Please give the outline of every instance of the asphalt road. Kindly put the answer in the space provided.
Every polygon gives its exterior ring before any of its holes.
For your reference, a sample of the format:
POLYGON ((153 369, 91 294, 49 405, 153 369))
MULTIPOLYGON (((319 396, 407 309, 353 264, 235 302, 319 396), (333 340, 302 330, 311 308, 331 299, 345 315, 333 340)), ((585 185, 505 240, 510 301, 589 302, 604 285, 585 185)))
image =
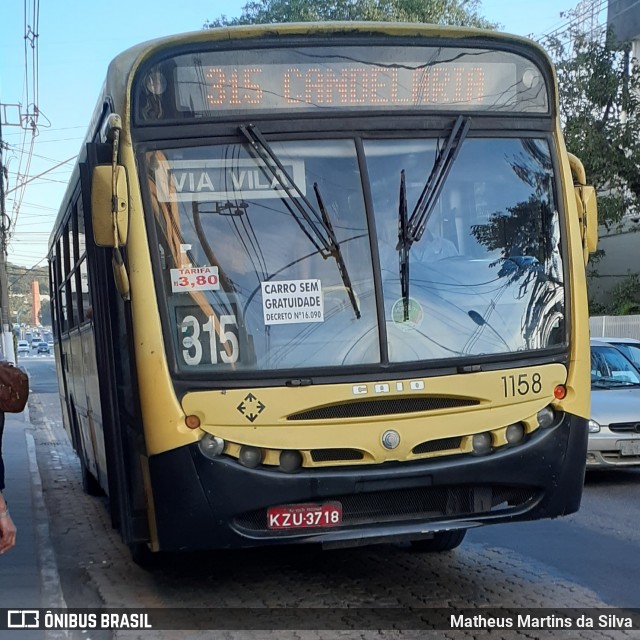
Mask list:
POLYGON ((467 541, 513 550, 521 555, 546 564, 559 575, 567 577, 594 591, 610 606, 640 608, 640 591, 637 586, 640 569, 640 469, 588 472, 580 512, 561 519, 487 527, 468 532, 467 541))
POLYGON ((17 364, 26 370, 29 375, 30 381, 30 389, 31 393, 58 393, 58 387, 56 375, 56 366, 53 354, 37 354, 34 350, 32 354, 19 356, 17 364))

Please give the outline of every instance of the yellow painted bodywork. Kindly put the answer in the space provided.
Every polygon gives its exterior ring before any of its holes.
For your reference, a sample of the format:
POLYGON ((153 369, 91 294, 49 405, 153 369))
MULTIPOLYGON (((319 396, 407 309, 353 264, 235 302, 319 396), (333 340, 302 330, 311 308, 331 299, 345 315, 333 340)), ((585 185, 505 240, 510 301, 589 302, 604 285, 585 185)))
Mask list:
MULTIPOLYGON (((233 443, 277 450, 306 450, 338 447, 358 450, 365 453, 363 463, 413 459, 412 448, 426 441, 501 429, 515 422, 526 421, 528 433, 538 427, 535 417, 538 411, 555 401, 553 393, 556 386, 565 384, 567 376, 564 365, 553 364, 508 370, 508 376, 527 375, 529 382, 534 373, 540 374, 540 391, 517 397, 505 396, 505 389, 510 390, 510 381, 504 381, 505 371, 485 372, 433 378, 388 381, 384 383, 317 385, 299 388, 267 388, 188 393, 183 400, 184 412, 199 416, 203 430, 233 443), (454 398, 478 402, 472 406, 381 416, 315 420, 287 420, 288 416, 314 408, 366 401, 416 398, 454 398), (391 451, 382 446, 381 436, 388 429, 395 429, 401 437, 400 445, 391 451), (414 391, 409 390, 411 380, 424 381, 424 390, 414 391), (368 389, 366 394, 354 394, 354 387, 368 389), (259 403, 264 409, 250 413, 259 403), (376 387, 386 389, 376 393, 376 387)), ((568 395, 574 395, 576 390, 568 389, 568 395)))

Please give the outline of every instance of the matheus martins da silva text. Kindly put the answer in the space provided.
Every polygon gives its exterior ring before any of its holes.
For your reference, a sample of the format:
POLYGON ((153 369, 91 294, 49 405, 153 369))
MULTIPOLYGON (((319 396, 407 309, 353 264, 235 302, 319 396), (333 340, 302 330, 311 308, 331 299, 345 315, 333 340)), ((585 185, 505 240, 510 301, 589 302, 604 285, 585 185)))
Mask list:
POLYGON ((451 628, 487 629, 494 628, 504 628, 525 629, 529 628, 550 629, 578 629, 583 628, 618 629, 633 628, 633 618, 610 614, 593 615, 583 614, 574 617, 569 617, 558 615, 546 615, 520 614, 512 616, 488 616, 480 614, 469 615, 459 614, 451 614, 450 619, 451 628))

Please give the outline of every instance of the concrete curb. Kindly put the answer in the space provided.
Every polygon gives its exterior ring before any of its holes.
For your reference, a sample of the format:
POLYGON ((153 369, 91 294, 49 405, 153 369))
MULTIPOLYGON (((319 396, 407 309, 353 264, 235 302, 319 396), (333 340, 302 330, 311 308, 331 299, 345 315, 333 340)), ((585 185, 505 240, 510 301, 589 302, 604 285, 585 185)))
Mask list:
POLYGON ((35 442, 33 436, 29 433, 25 433, 30 470, 32 477, 32 494, 33 498, 35 531, 38 545, 38 557, 40 569, 42 592, 42 606, 48 608, 62 608, 66 607, 62 591, 54 552, 51 546, 47 512, 42 491, 42 484, 36 458, 35 442))
MULTIPOLYGON (((62 590, 54 551, 52 547, 47 512, 42 489, 42 483, 37 461, 34 436, 25 431, 26 444, 32 481, 32 491, 34 522, 34 529, 36 541, 38 562, 40 570, 41 594, 41 607, 46 608, 67 608, 62 590)), ((45 631, 46 640, 63 640, 70 637, 69 632, 64 630, 45 631)), ((29 421, 28 413, 24 416, 29 421)))

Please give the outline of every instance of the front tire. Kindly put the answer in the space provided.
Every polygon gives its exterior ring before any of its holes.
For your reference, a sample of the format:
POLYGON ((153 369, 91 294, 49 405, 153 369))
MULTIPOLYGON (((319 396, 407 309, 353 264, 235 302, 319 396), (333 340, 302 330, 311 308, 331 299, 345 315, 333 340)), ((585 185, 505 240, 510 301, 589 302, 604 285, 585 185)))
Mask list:
POLYGON ((151 550, 146 542, 136 542, 128 544, 132 560, 140 567, 147 570, 154 569, 160 564, 161 554, 153 552, 151 550))
POLYGON ((411 541, 412 550, 419 552, 441 552, 453 550, 461 544, 466 534, 466 529, 460 529, 438 532, 436 532, 432 538, 411 541))

